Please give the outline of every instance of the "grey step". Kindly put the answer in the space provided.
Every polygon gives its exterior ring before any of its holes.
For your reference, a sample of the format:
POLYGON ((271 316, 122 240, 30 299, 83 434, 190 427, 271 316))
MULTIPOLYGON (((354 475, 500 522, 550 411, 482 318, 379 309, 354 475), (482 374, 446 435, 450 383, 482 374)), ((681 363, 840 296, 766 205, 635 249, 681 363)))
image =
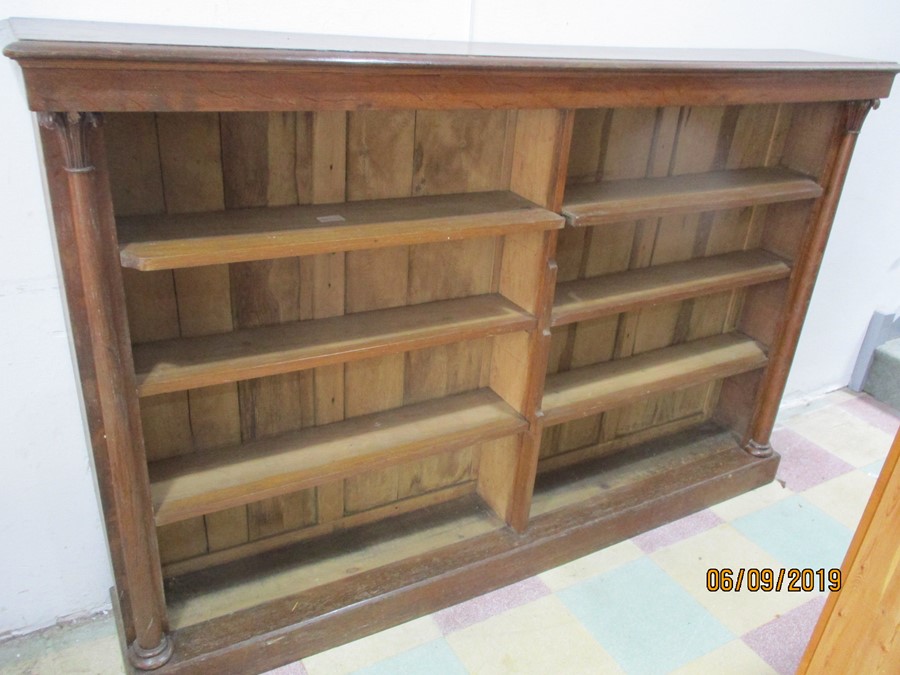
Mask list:
POLYGON ((875 349, 871 365, 862 389, 878 400, 900 411, 900 338, 888 341, 875 349))
POLYGON ((851 389, 858 392, 862 390, 873 358, 875 349, 889 341, 900 337, 900 316, 882 312, 875 312, 872 317, 858 355, 857 361, 849 383, 851 389))

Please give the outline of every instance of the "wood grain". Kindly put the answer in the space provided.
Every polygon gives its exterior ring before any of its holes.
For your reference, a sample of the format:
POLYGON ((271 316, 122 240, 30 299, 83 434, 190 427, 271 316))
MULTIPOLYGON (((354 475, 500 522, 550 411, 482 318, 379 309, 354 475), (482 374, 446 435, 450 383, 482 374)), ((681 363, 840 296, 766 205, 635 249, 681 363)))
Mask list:
POLYGON ((525 421, 489 390, 469 393, 367 416, 244 444, 235 448, 156 462, 151 465, 151 481, 157 524, 164 524, 244 503, 290 492, 354 474, 375 470, 429 453, 463 447, 474 442, 490 440, 523 430, 525 421))
MULTIPOLYGON (((669 452, 660 453, 661 443, 636 450, 633 464, 609 461, 574 474, 561 474, 539 489, 539 507, 530 531, 523 536, 498 528, 473 501, 461 501, 383 524, 362 541, 350 534, 333 542, 325 552, 327 558, 347 553, 358 560, 364 551, 378 555, 350 586, 340 577, 321 586, 259 604, 259 593, 252 597, 256 602, 226 619, 216 615, 194 625, 183 624, 176 635, 185 644, 170 672, 185 672, 198 667, 237 672, 250 667, 275 667, 301 655, 314 653, 349 637, 359 637, 502 586, 583 555, 669 520, 699 510, 732 494, 771 481, 777 462, 753 460, 736 448, 729 436, 706 432, 677 437, 666 443, 669 452), (439 554, 413 552, 424 528, 443 536, 439 554), (272 633, 257 638, 261 625, 277 625, 285 639, 272 643, 272 633), (596 478, 611 471, 617 480, 612 488, 596 478), (565 502, 565 493, 577 494, 583 499, 565 502), (244 651, 231 647, 237 639, 247 646, 244 651)), ((242 568, 230 568, 213 575, 198 575, 180 580, 179 588, 197 590, 210 586, 221 587, 242 576, 242 568)), ((298 576, 307 579, 317 575, 305 565, 298 576)), ((283 561, 269 556, 268 572, 283 561)))
POLYGON ((831 591, 798 669, 800 674, 855 671, 874 673, 880 672, 889 673, 896 665, 900 656, 900 642, 898 638, 898 615, 900 611, 900 577, 896 574, 898 564, 895 534, 900 530, 900 432, 898 432, 862 516, 841 568, 843 586, 837 591, 831 591))
POLYGON ((379 64, 379 55, 355 53, 351 63, 322 64, 320 59, 347 59, 338 52, 313 54, 312 63, 305 63, 295 50, 272 54, 270 63, 260 63, 258 50, 221 50, 185 47, 176 58, 172 46, 140 46, 132 59, 123 59, 123 45, 60 44, 25 41, 6 47, 23 67, 31 110, 184 111, 262 111, 390 109, 551 108, 626 107, 694 104, 698 105, 859 100, 888 96, 896 65, 853 62, 820 67, 806 63, 756 63, 724 62, 705 65, 689 61, 661 62, 652 60, 612 64, 581 59, 548 62, 540 68, 540 60, 527 59, 533 66, 532 71, 521 60, 486 58, 480 68, 471 55, 442 59, 393 56, 402 63, 379 64), (210 56, 226 61, 226 67, 209 67, 210 56), (255 83, 252 97, 247 95, 247 81, 255 83), (106 59, 91 58, 98 49, 106 59))
POLYGON ((757 168, 694 174, 676 175, 671 177, 622 180, 572 186, 567 190, 563 213, 571 226, 589 226, 647 217, 739 207, 761 204, 815 198, 821 195, 822 189, 815 181, 805 176, 785 169, 771 168, 757 168))
POLYGON ((561 373, 548 378, 542 407, 546 424, 556 424, 635 401, 648 394, 677 389, 759 368, 765 365, 767 357, 759 345, 746 337, 732 334, 712 337, 653 351, 626 359, 622 359, 561 373))
POLYGON ((122 262, 124 266, 144 270, 167 269, 385 247, 407 244, 492 236, 513 232, 562 228, 562 218, 506 192, 483 193, 396 200, 382 200, 331 205, 245 209, 186 216, 125 218, 119 224, 122 262))
POLYGON ((500 296, 489 294, 316 320, 285 323, 253 328, 247 328, 224 334, 143 344, 134 347, 139 391, 142 397, 300 370, 481 337, 530 328, 535 324, 534 318, 500 296))
POLYGON ((761 250, 732 253, 693 260, 666 264, 557 285, 552 324, 556 326, 610 314, 632 311, 644 307, 717 293, 723 291, 785 278, 790 274, 790 268, 778 257, 761 250))

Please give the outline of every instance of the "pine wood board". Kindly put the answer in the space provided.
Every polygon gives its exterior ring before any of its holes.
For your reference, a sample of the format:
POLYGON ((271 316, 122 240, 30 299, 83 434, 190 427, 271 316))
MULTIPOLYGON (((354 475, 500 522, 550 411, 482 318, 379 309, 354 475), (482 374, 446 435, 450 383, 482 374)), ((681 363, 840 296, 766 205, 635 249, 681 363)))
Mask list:
POLYGON ((655 216, 743 207, 761 204, 816 198, 822 195, 822 188, 814 180, 803 174, 782 168, 749 168, 653 178, 627 179, 575 185, 568 187, 563 208, 568 224, 577 227, 598 225, 655 216))
MULTIPOLYGON (((166 217, 225 208, 221 118, 216 114, 156 114, 158 160, 150 154, 141 161, 153 165, 159 160, 166 216, 145 213, 145 217, 166 217)), ((161 398, 168 400, 168 405, 155 406, 154 435, 158 440, 163 433, 170 444, 166 453, 181 454, 212 449, 240 442, 241 434, 238 390, 234 385, 224 385, 184 394, 174 393, 161 398)), ((177 308, 178 335, 185 338, 227 331, 234 327, 228 268, 222 266, 157 272, 171 275, 173 297, 177 308)), ((233 542, 232 531, 246 532, 246 528, 233 527, 233 515, 223 512, 206 518, 191 519, 157 528, 161 555, 165 563, 205 554, 211 545, 233 542)), ((144 320, 158 316, 159 307, 153 307, 144 320)), ((150 460, 163 459, 158 453, 148 454, 150 460)))
POLYGON ((797 671, 801 675, 841 672, 884 673, 896 672, 900 657, 900 578, 897 572, 900 561, 897 545, 897 534, 900 528, 900 433, 898 432, 882 468, 841 567, 842 588, 838 591, 831 591, 797 671))
POLYGON ((186 339, 177 339, 141 344, 134 347, 135 366, 140 396, 147 396, 278 374, 376 356, 533 328, 536 319, 498 294, 488 294, 466 298, 433 302, 308 321, 300 321, 238 330, 223 334, 186 339))
POLYGON ((528 532, 521 536, 503 527, 478 500, 471 497, 385 521, 260 558, 170 580, 167 594, 176 637, 184 646, 162 673, 188 672, 199 667, 234 674, 250 668, 271 668, 439 609, 525 578, 773 480, 778 458, 756 459, 738 449, 730 435, 714 428, 702 428, 639 447, 626 456, 608 458, 572 472, 561 472, 541 479, 536 492, 534 517, 528 532), (347 578, 348 566, 355 572, 347 578))
MULTIPOLYGON (((226 549, 213 551, 207 554, 163 566, 163 577, 170 577, 197 572, 220 565, 284 549, 301 542, 318 538, 345 530, 367 525, 470 495, 475 492, 475 481, 469 481, 399 500, 361 512, 324 519, 320 516, 318 523, 309 527, 294 529, 226 549)), ((328 485, 337 485, 343 497, 343 481, 337 481, 328 485)))
POLYGON ((631 311, 643 307, 686 299, 785 278, 790 275, 790 268, 783 260, 763 250, 750 250, 730 253, 676 263, 665 264, 561 284, 557 286, 551 325, 556 326, 612 314, 631 311))
POLYGON ((382 468, 427 455, 516 433, 527 427, 526 421, 488 389, 477 391, 282 435, 208 453, 197 453, 150 464, 151 489, 158 526, 237 505, 292 492, 332 480, 382 468))
POLYGON ((545 424, 552 425, 593 414, 640 400, 650 394, 668 391, 749 371, 766 365, 766 354, 758 343, 737 333, 706 338, 629 357, 557 374, 548 378, 542 405, 545 424))
POLYGON ((507 233, 562 228, 563 218, 509 192, 489 192, 328 204, 239 209, 174 216, 138 216, 118 219, 122 265, 145 271, 267 259, 500 235, 507 233))

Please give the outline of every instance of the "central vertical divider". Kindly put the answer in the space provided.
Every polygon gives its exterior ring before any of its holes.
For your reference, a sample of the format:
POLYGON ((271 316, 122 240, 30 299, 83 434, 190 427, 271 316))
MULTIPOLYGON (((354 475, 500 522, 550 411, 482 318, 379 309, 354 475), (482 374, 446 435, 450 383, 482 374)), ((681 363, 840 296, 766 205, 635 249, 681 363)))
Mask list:
MULTIPOLYGON (((530 422, 528 432, 483 445, 478 475, 477 491, 484 501, 514 529, 521 532, 527 528, 537 466, 542 428, 541 402, 550 346, 550 321, 555 290, 557 266, 555 261, 557 230, 508 235, 504 243, 499 289, 505 297, 535 315, 537 322, 535 330, 525 333, 515 333, 495 337, 489 386, 530 422)), ((574 110, 519 110, 516 124, 510 190, 557 214, 561 209, 574 117, 574 110)))

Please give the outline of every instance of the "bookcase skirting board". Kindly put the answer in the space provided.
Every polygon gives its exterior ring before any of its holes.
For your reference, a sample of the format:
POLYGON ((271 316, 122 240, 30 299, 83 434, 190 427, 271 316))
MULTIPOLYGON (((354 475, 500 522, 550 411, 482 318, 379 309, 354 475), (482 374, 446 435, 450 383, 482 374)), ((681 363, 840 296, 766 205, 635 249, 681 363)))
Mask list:
POLYGON ((768 442, 855 142, 867 113, 889 94, 897 65, 790 52, 649 52, 571 47, 543 48, 296 36, 237 33, 12 20, 16 40, 4 52, 22 67, 30 108, 37 112, 57 241, 115 580, 114 602, 130 667, 161 672, 243 673, 269 669, 519 580, 771 481, 779 460, 768 442))

